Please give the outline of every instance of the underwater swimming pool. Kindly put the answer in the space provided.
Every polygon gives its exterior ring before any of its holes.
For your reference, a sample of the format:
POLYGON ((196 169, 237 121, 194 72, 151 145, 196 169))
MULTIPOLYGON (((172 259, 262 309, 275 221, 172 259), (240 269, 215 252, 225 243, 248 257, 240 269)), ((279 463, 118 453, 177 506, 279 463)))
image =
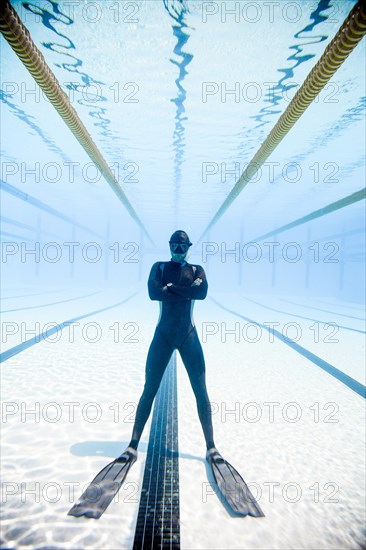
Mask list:
MULTIPOLYGON (((4 496, 2 538, 3 548, 132 548, 145 461, 139 460, 119 501, 97 523, 66 517, 67 510, 93 475, 128 442, 133 414, 142 389, 146 355, 159 312, 146 293, 146 282, 153 261, 169 261, 168 238, 177 227, 186 230, 193 244, 189 260, 204 267, 209 281, 209 298, 195 305, 195 319, 206 359, 208 385, 217 437, 228 455, 258 489, 266 518, 234 520, 210 490, 202 460, 204 447, 193 396, 182 362, 178 360, 180 539, 181 548, 362 548, 364 535, 363 440, 365 300, 365 41, 356 47, 216 223, 212 220, 356 3, 352 1, 269 2, 177 0, 13 1, 10 1, 137 215, 134 219, 21 62, 3 38, 1 42, 1 160, 3 463, 4 496), (69 403, 74 403, 76 420, 71 420, 69 403)), ((148 424, 142 440, 141 457, 147 452, 148 424)))

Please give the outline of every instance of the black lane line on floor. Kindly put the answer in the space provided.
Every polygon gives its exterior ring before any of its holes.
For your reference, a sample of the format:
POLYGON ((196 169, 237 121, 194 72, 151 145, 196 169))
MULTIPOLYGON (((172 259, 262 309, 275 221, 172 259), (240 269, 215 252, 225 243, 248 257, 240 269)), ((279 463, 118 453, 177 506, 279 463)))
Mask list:
MULTIPOLYGON (((337 307, 345 308, 351 310, 356 310, 356 311, 364 313, 365 311, 365 305, 361 304, 357 305, 356 303, 352 303, 355 305, 350 305, 349 303, 346 305, 338 303, 337 302, 337 307)), ((318 298, 313 298, 317 303, 321 303, 326 305, 329 306, 333 306, 334 304, 333 302, 329 302, 322 300, 318 298)))
POLYGON ((155 400, 142 488, 134 541, 133 550, 180 550, 180 518, 179 495, 178 442, 177 389, 176 362, 176 352, 174 352, 171 360, 166 370, 155 400))
POLYGON ((38 334, 32 338, 21 343, 0 354, 0 364, 28 348, 49 337, 57 332, 62 330, 72 324, 82 319, 105 311, 119 306, 125 303, 137 294, 137 291, 124 300, 110 306, 96 310, 60 323, 38 334))
POLYGON ((311 309, 319 311, 336 315, 343 317, 359 320, 365 322, 365 318, 364 317, 360 317, 344 314, 341 313, 328 310, 319 308, 311 305, 311 306, 299 303, 285 299, 281 299, 281 301, 302 307, 302 308, 311 309))
POLYGON ((363 398, 366 398, 366 387, 353 378, 346 374, 300 345, 293 341, 287 338, 280 332, 270 327, 268 327, 256 321, 227 308, 219 303, 215 299, 211 298, 214 303, 224 310, 249 322, 259 326, 268 332, 271 333, 287 345, 306 358, 311 361, 332 376, 344 384, 363 398))
POLYGON ((297 314, 274 308, 253 300, 246 297, 242 297, 246 300, 266 309, 287 315, 293 317, 313 321, 318 323, 322 323, 328 326, 335 326, 342 329, 363 334, 365 334, 365 331, 342 325, 335 322, 329 322, 313 318, 311 318, 297 314))
POLYGON ((45 291, 34 293, 29 294, 21 295, 14 296, 0 297, 0 302, 2 302, 6 300, 22 298, 23 297, 27 297, 43 295, 52 293, 61 292, 65 291, 66 290, 62 288, 62 289, 51 290, 49 291, 45 291))
POLYGON ((12 312, 30 310, 41 308, 48 307, 59 304, 68 302, 75 301, 99 294, 103 291, 98 291, 84 295, 59 301, 43 304, 32 306, 28 306, 20 308, 5 310, 0 311, 0 314, 8 313, 12 312))

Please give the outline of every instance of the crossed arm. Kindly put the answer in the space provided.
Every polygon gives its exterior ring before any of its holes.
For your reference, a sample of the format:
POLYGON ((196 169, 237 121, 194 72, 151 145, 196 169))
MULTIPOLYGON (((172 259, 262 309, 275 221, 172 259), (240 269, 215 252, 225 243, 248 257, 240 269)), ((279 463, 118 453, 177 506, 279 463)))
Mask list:
POLYGON ((202 300, 206 297, 208 287, 205 272, 201 266, 197 266, 196 277, 191 285, 181 285, 170 283, 164 286, 162 282, 162 275, 159 265, 159 261, 152 266, 148 282, 149 298, 153 300, 176 302, 183 302, 189 300, 202 300))

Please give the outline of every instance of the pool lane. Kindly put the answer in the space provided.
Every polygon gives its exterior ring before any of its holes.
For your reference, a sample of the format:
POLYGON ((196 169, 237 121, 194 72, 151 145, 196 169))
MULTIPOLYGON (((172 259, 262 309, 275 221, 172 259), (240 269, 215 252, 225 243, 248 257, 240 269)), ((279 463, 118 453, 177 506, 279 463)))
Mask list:
POLYGON ((176 352, 174 352, 161 383, 155 400, 142 488, 134 541, 133 550, 151 549, 180 550, 180 519, 179 496, 178 443, 177 392, 176 352))
POLYGON ((7 350, 0 354, 0 363, 2 363, 25 350, 56 333, 68 327, 72 324, 80 320, 91 316, 111 309, 119 306, 127 302, 137 294, 137 292, 135 292, 123 300, 109 306, 96 310, 87 313, 62 322, 48 329, 37 334, 33 337, 7 350))
POLYGON ((335 378, 362 397, 366 399, 366 387, 362 384, 350 376, 346 374, 299 344, 285 337, 282 333, 271 327, 269 327, 241 314, 238 312, 225 307, 215 299, 211 298, 212 301, 222 309, 249 322, 257 325, 268 332, 273 334, 277 338, 301 355, 309 360, 335 378))

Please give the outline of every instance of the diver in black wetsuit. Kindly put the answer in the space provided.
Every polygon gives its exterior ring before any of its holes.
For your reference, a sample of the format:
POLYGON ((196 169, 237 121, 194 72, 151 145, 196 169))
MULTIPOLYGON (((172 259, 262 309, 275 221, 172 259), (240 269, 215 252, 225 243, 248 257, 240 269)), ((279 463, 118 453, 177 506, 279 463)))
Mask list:
POLYGON ((204 270, 201 266, 189 264, 184 260, 192 243, 187 234, 180 230, 173 233, 170 239, 171 261, 167 262, 157 262, 152 267, 148 282, 149 298, 160 302, 160 317, 148 353, 146 365, 146 378, 143 392, 138 405, 131 439, 127 451, 132 453, 137 451, 137 447, 166 367, 174 350, 178 349, 188 373, 197 403, 198 412, 206 442, 207 450, 215 448, 213 437, 212 416, 205 380, 205 366, 203 352, 193 320, 192 312, 195 299, 202 300, 206 297, 208 287, 204 270))
POLYGON ((206 459, 210 464, 216 485, 230 507, 236 514, 258 516, 264 515, 240 474, 232 465, 223 458, 214 445, 211 410, 205 383, 205 367, 202 349, 192 317, 194 299, 205 299, 207 292, 207 283, 204 270, 201 266, 188 264, 185 259, 191 243, 185 231, 176 231, 169 240, 172 258, 170 262, 158 262, 153 265, 148 282, 149 295, 152 300, 159 300, 161 308, 161 313, 147 357, 145 386, 139 402, 131 440, 126 450, 117 458, 100 471, 69 512, 69 515, 99 518, 104 512, 123 483, 131 467, 137 459, 137 447, 166 367, 174 350, 178 349, 188 373, 191 384, 196 398, 199 415, 207 445, 206 459), (93 499, 89 496, 92 491, 93 499))

